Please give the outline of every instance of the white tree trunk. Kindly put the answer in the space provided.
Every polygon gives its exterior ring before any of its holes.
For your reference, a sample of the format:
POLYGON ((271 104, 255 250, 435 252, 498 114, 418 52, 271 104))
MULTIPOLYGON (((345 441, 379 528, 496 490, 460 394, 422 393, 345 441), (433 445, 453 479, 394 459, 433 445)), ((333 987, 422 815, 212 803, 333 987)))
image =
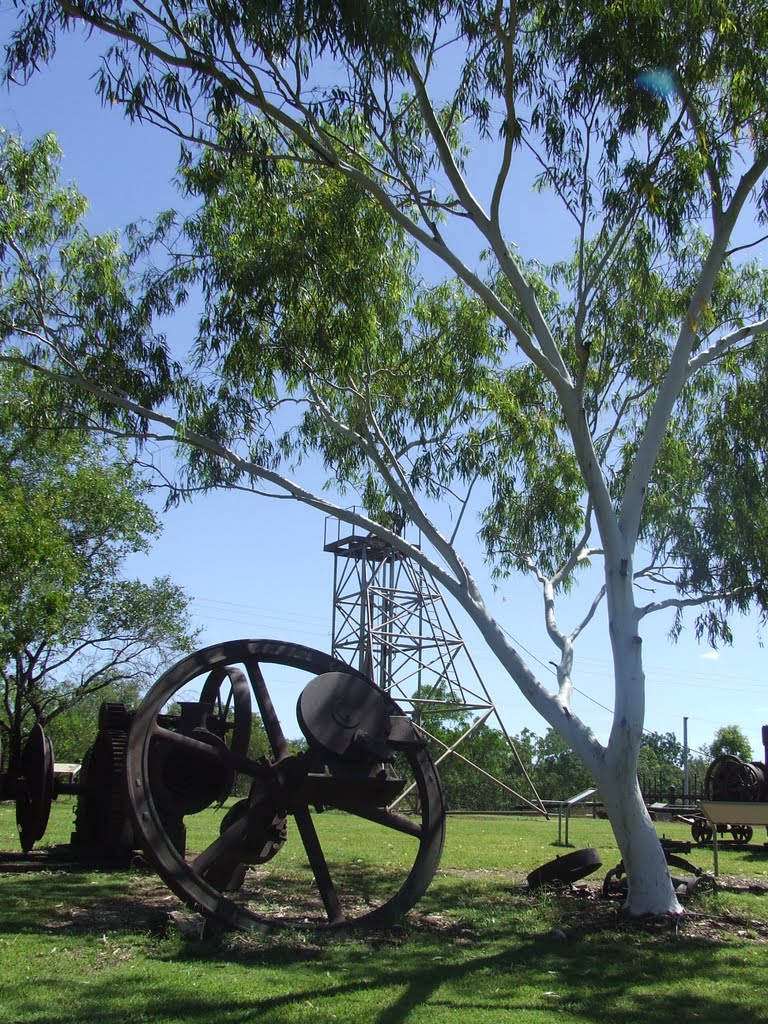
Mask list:
POLYGON ((665 857, 657 834, 642 797, 637 776, 637 761, 643 729, 645 708, 645 681, 642 657, 642 639, 638 632, 639 618, 634 601, 631 558, 628 550, 625 558, 607 559, 606 588, 610 635, 616 684, 614 718, 608 744, 600 761, 594 770, 602 798, 618 844, 627 874, 628 892, 624 910, 632 916, 682 913, 671 882, 665 857))
POLYGON ((616 759, 607 757, 604 771, 597 780, 601 796, 616 838, 627 875, 628 889, 624 910, 632 917, 683 913, 675 894, 659 839, 642 797, 638 783, 635 764, 629 764, 626 756, 616 759))
POLYGON ((638 634, 638 614, 633 601, 631 563, 628 557, 612 559, 617 569, 606 574, 606 591, 616 683, 614 720, 608 744, 604 748, 561 698, 544 689, 514 649, 496 621, 492 618, 473 585, 463 590, 447 581, 447 586, 470 614, 489 645, 531 704, 567 742, 590 770, 595 778, 617 841, 628 878, 628 896, 624 909, 632 916, 682 913, 673 888, 659 839, 642 798, 637 777, 637 761, 644 721, 644 679, 641 638, 638 634))

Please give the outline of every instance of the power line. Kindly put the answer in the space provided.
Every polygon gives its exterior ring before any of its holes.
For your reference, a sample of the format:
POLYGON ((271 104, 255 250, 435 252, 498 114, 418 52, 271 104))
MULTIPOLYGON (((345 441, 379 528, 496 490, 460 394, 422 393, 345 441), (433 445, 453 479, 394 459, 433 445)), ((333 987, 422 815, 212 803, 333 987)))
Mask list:
MULTIPOLYGON (((511 634, 511 632, 502 625, 501 628, 517 647, 523 651, 529 658, 537 663, 547 671, 556 676, 556 673, 552 665, 544 662, 511 634)), ((614 711, 595 699, 585 692, 574 686, 573 690, 589 701, 613 716, 614 711)), ((709 757, 709 752, 699 748, 688 747, 690 753, 699 754, 705 758, 709 757)), ((648 736, 653 730, 644 729, 643 733, 648 736)))
POLYGON ((283 617, 300 619, 301 621, 314 620, 319 623, 328 621, 326 616, 314 615, 297 612, 287 608, 279 609, 272 608, 268 609, 264 607, 206 597, 192 597, 192 601, 198 605, 210 605, 215 608, 219 606, 226 610, 240 614, 256 617, 271 616, 278 614, 283 617))
POLYGON ((244 625, 261 630, 261 624, 271 627, 276 625, 291 630, 295 630, 300 627, 303 633, 312 636, 327 638, 329 634, 329 627, 325 617, 306 615, 287 609, 274 608, 268 609, 262 607, 208 598, 203 598, 192 596, 191 601, 199 617, 209 622, 228 622, 234 625, 244 625))
MULTIPOLYGON (((556 677, 556 672, 552 665, 543 661, 512 635, 510 631, 503 626, 501 628, 517 647, 523 651, 529 658, 537 663, 547 671, 556 677)), ((573 690, 605 711, 612 715, 614 710, 607 707, 585 692, 574 686, 573 690)))

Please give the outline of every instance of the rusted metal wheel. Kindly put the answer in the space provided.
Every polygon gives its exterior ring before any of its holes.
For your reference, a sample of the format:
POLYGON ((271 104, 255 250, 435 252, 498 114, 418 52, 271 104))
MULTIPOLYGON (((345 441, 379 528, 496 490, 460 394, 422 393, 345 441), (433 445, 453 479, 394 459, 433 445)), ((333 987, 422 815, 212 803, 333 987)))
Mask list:
POLYGON ((252 723, 252 708, 250 684, 245 674, 238 669, 228 666, 221 666, 210 672, 200 692, 199 701, 211 704, 213 721, 206 724, 225 740, 231 752, 237 757, 247 757, 252 723))
POLYGON ((26 853, 31 850, 35 842, 42 838, 47 827, 53 795, 54 773, 54 762, 51 744, 41 725, 37 722, 33 727, 21 754, 20 765, 20 775, 16 782, 16 818, 22 850, 26 853))
POLYGON ((707 819, 702 817, 698 817, 693 820, 691 827, 692 837, 697 844, 702 844, 711 842, 713 837, 713 830, 707 819))
POLYGON ((750 843, 753 837, 753 830, 751 826, 747 825, 732 825, 730 828, 731 833, 734 843, 741 845, 746 845, 750 843))
POLYGON ((587 876, 597 870, 603 865, 596 848, 586 848, 557 858, 540 866, 526 877, 530 888, 535 889, 546 885, 571 884, 587 876))
POLYGON ((170 888, 190 905, 230 927, 260 931, 282 926, 333 928, 357 924, 383 926, 409 910, 425 892, 438 865, 444 839, 445 815, 443 793, 433 762, 401 709, 369 680, 329 655, 306 647, 267 640, 242 640, 209 647, 181 660, 158 680, 136 712, 128 743, 126 771, 131 812, 144 853, 170 888), (217 716, 211 717, 211 702, 198 699, 232 679, 233 737, 245 702, 240 676, 246 680, 271 747, 271 754, 252 761, 237 743, 216 734, 217 716), (196 813, 228 798, 236 773, 250 777, 250 796, 222 810, 218 837, 203 834, 196 813), (410 817, 393 806, 406 781, 412 781, 420 797, 420 816, 410 817), (169 823, 172 805, 186 830, 190 856, 181 853, 169 823), (397 765, 392 765, 391 749, 376 738, 377 724, 385 719, 396 749, 397 765), (306 738, 299 750, 292 742, 302 729, 306 738), (290 710, 301 696, 297 726, 290 710), (170 713, 181 698, 180 714, 170 713))

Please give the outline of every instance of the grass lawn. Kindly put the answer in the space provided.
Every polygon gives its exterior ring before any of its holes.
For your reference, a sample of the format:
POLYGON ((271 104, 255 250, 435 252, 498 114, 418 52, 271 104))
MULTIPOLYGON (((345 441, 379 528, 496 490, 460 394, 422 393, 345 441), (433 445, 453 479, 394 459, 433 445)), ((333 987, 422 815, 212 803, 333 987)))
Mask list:
MULTIPOLYGON (((352 1024, 476 1024, 540 1024, 551 1021, 586 1024, 682 1024, 692 1021, 752 1024, 768 1021, 768 850, 762 850, 762 830, 749 850, 721 849, 720 868, 724 877, 752 879, 754 892, 725 890, 689 902, 690 921, 678 930, 621 926, 616 905, 595 897, 593 885, 577 895, 531 894, 525 884, 526 872, 557 854, 557 821, 486 817, 451 817, 441 869, 425 897, 404 924, 386 933, 323 936, 291 931, 267 938, 221 932, 208 925, 202 939, 184 939, 168 921, 168 912, 181 907, 154 875, 138 872, 47 871, 0 875, 0 1023, 147 1024, 345 1022, 352 1024)), ((328 858, 364 859, 374 842, 367 822, 325 814, 328 858)), ((571 839, 579 846, 596 846, 607 871, 619 858, 607 823, 579 818, 571 823, 571 839)), ((58 801, 45 842, 66 842, 72 827, 72 804, 58 801)), ((0 850, 16 846, 12 805, 0 805, 0 850)), ((658 827, 671 838, 688 838, 687 827, 673 823, 658 827)), ((711 849, 695 849, 689 859, 711 870, 711 849)), ((292 885, 303 884, 300 868, 288 861, 285 869, 292 885)), ((388 863, 406 855, 396 842, 386 853, 388 863)))

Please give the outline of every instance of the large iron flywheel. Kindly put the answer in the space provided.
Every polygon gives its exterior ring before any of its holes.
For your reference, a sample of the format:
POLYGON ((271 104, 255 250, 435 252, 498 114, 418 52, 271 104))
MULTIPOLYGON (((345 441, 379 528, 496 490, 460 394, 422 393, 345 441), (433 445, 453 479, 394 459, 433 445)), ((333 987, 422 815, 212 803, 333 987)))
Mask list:
POLYGON ((231 927, 261 931, 279 925, 337 927, 359 923, 385 925, 410 909, 425 892, 437 868, 444 840, 445 810, 442 789, 432 760, 403 710, 367 678, 327 654, 301 646, 266 640, 242 640, 211 646, 181 660, 158 680, 137 710, 129 737, 126 761, 128 796, 136 832, 145 854, 170 888, 191 906, 231 927), (249 752, 252 699, 268 740, 269 753, 259 756, 249 752), (220 807, 218 835, 205 834, 197 815, 206 808, 220 807), (418 794, 419 814, 412 816, 394 806, 407 790, 418 794), (248 794, 235 802, 233 795, 236 778, 248 794))

